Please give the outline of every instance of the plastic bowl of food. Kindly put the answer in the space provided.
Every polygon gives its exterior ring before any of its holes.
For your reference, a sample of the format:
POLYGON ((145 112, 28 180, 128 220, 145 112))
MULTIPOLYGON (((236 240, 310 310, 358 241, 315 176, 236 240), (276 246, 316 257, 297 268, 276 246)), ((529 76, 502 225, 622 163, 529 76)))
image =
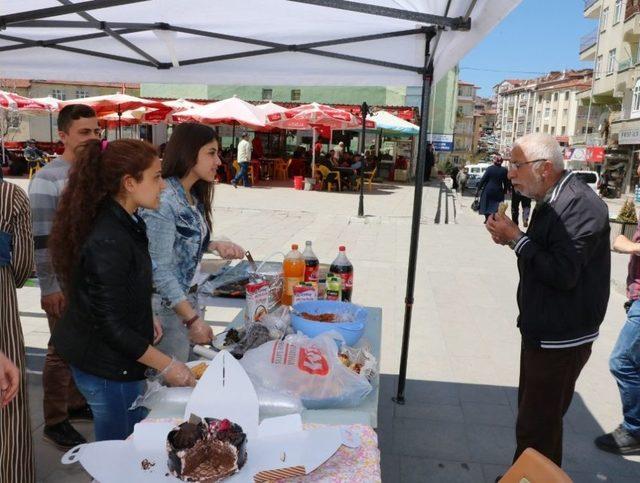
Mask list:
POLYGON ((294 305, 291 315, 291 325, 295 331, 299 331, 310 337, 314 337, 323 333, 334 330, 340 333, 344 338, 346 344, 352 346, 356 344, 363 334, 366 326, 367 318, 367 310, 360 306, 347 302, 323 300, 300 302, 294 305))

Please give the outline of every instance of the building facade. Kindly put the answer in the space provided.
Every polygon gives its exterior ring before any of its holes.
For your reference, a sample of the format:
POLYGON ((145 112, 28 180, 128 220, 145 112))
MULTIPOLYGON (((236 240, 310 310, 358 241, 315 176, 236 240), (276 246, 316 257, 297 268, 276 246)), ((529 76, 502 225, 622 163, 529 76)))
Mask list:
POLYGON ((472 84, 464 81, 458 81, 456 119, 454 131, 454 147, 451 162, 458 165, 464 165, 471 161, 476 150, 474 143, 474 122, 476 91, 480 88, 472 84))
POLYGON ((495 128, 498 148, 502 152, 508 152, 515 139, 523 135, 537 132, 551 134, 565 147, 580 141, 576 136, 591 132, 599 114, 599 107, 591 105, 591 109, 582 102, 580 93, 590 88, 592 81, 592 72, 589 68, 583 70, 553 71, 544 76, 532 79, 511 79, 503 81, 494 87, 496 95, 496 121, 495 128))

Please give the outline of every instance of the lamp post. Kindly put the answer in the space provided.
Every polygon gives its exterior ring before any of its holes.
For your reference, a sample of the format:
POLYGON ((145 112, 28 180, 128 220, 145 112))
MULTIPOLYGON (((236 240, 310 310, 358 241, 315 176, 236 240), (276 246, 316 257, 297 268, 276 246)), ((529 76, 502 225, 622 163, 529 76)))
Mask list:
POLYGON ((360 173, 360 190, 359 201, 358 216, 363 218, 364 214, 364 185, 365 155, 365 139, 366 121, 366 117, 369 113, 369 107, 366 102, 363 102, 361 106, 362 124, 362 128, 359 146, 359 150, 362 156, 361 160, 360 173))

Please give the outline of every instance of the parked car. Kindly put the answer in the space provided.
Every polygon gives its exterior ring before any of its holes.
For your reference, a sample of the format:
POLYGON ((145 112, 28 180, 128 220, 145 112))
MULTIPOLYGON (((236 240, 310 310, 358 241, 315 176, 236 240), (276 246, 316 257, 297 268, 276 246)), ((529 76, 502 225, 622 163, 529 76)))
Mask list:
POLYGON ((490 165, 489 163, 479 163, 477 164, 471 164, 464 166, 468 171, 468 177, 467 181, 466 188, 474 190, 476 189, 483 175, 486 170, 490 165))
POLYGON ((584 182, 597 193, 600 186, 600 178, 598 173, 594 171, 578 170, 572 172, 580 179, 584 182))

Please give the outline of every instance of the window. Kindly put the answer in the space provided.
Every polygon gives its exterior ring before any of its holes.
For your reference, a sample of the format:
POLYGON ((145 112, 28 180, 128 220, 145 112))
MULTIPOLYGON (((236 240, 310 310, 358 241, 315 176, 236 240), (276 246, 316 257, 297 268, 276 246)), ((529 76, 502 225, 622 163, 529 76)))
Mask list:
POLYGON ((301 90, 299 89, 292 89, 291 92, 291 101, 300 101, 301 95, 301 90))
POLYGON ((601 16, 600 31, 605 31, 607 27, 608 19, 609 7, 607 7, 603 9, 601 16))
POLYGON ((262 89, 262 100, 272 100, 272 97, 273 93, 272 89, 262 89))
POLYGON ((563 117, 565 120, 568 116, 568 109, 563 109, 563 117))
POLYGON ((570 97, 570 91, 566 91, 564 97, 565 101, 568 101, 570 97))
POLYGON ((538 133, 540 132, 540 127, 538 127, 540 126, 536 127, 535 132, 538 133))
POLYGON ((538 97, 538 102, 542 102, 543 101, 543 97, 544 96, 540 95, 538 97))
POLYGON ((558 92, 555 92, 553 96, 553 101, 558 101, 558 92))
POLYGON ((78 99, 85 98, 89 97, 89 92, 86 90, 82 89, 78 89, 77 91, 76 89, 75 98, 78 99))
POLYGON ((553 109, 552 113, 552 117, 555 117, 553 118, 557 117, 557 110, 555 109, 553 109))
POLYGON ((633 91, 632 102, 632 106, 631 108, 632 112, 639 111, 640 111, 640 79, 638 79, 635 84, 633 91))
POLYGON ((607 69, 606 74, 609 75, 613 73, 615 68, 616 60, 616 49, 611 49, 608 54, 608 58, 607 69))
POLYGON ((621 20, 622 6, 622 0, 616 0, 615 4, 613 22, 614 25, 620 21, 621 20))
POLYGON ((548 107, 544 109, 544 117, 547 118, 549 117, 550 113, 550 107, 549 109, 548 107))
POLYGON ((562 126, 561 129, 561 135, 563 135, 563 137, 566 133, 566 126, 562 126))
POLYGON ((553 134, 551 135, 555 134, 555 126, 552 126, 550 129, 550 134, 553 134))
POLYGON ((594 67, 595 75, 596 79, 600 77, 601 73, 601 72, 603 57, 604 56, 600 55, 596 59, 594 67))
POLYGON ((59 100, 66 100, 66 94, 63 90, 59 89, 53 89, 52 92, 51 96, 59 100))

